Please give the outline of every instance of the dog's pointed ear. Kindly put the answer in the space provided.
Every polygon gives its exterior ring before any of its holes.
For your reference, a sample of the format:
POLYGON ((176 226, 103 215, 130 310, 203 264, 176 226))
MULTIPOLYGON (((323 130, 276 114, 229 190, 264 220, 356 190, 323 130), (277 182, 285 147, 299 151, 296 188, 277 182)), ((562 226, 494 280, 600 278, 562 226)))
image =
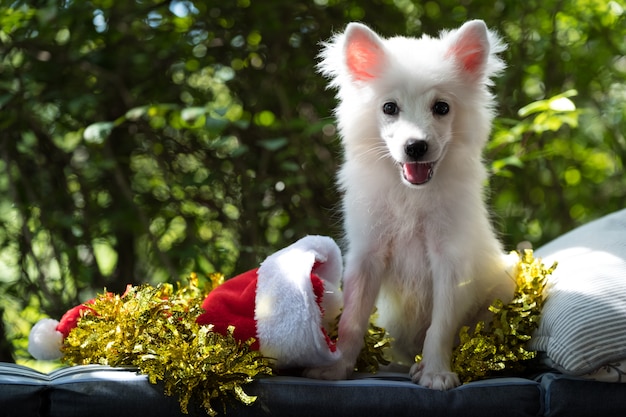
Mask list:
POLYGON ((353 79, 359 81, 368 81, 377 77, 381 72, 386 60, 386 56, 382 42, 378 35, 366 26, 359 23, 350 23, 347 27, 345 33, 345 42, 344 46, 345 60, 348 70, 353 79))
POLYGON ((464 72, 474 78, 479 78, 483 75, 488 60, 490 47, 488 30, 485 24, 482 20, 472 20, 462 25, 454 35, 454 39, 448 50, 447 54, 453 57, 464 72))

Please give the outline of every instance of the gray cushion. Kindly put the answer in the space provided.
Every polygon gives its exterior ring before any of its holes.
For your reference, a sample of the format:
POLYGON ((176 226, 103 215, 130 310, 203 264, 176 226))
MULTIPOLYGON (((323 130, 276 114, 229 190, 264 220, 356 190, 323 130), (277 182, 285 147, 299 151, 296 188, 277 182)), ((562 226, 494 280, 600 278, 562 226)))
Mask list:
POLYGON ((5 416, 38 416, 43 405, 44 401, 44 392, 46 389, 45 383, 34 378, 30 378, 30 374, 37 375, 37 372, 32 372, 27 368, 11 364, 0 363, 0 415, 5 416), (25 373, 29 375, 25 377, 25 373))
POLYGON ((344 417, 383 416, 412 417, 417 416, 476 417, 499 416, 533 416, 540 415, 543 407, 543 393, 537 382, 520 378, 503 378, 472 382, 448 391, 435 391, 412 383, 406 374, 392 373, 382 373, 374 375, 364 375, 354 380, 329 382, 292 377, 274 377, 260 380, 250 392, 260 395, 256 407, 257 411, 250 415, 265 415, 259 411, 265 409, 270 411, 273 415, 306 417, 311 416, 340 416, 344 417))
POLYGON ((580 227, 560 237, 536 251, 536 255, 543 258, 546 265, 551 265, 555 259, 559 265, 549 279, 546 302, 543 309, 540 325, 530 344, 531 349, 545 352, 557 368, 566 374, 581 375, 595 371, 602 366, 626 357, 626 210, 622 210, 580 227))
POLYGON ((613 383, 592 381, 563 375, 549 373, 542 376, 541 383, 546 393, 544 415, 552 417, 587 417, 591 416, 606 417, 623 417, 626 413, 626 385, 613 383))
MULTIPOLYGON (((215 404, 217 410, 230 417, 245 416, 325 416, 358 417, 374 415, 381 416, 481 416, 540 416, 543 408, 543 392, 540 383, 522 378, 504 378, 473 382, 446 392, 436 391, 416 385, 403 373, 358 374, 354 380, 340 381, 322 381, 290 376, 279 376, 260 379, 245 387, 247 394, 259 396, 253 406, 245 406, 231 399, 224 410, 215 404)), ((146 377, 128 369, 103 367, 94 365, 72 367, 51 375, 39 374, 23 367, 0 364, 0 414, 14 416, 97 417, 101 416, 130 417, 144 416, 159 417, 185 416, 181 412, 176 398, 164 396, 162 385, 151 385, 146 377), (9 367, 15 376, 9 375, 9 367)), ((206 416, 205 411, 195 402, 189 406, 189 416, 206 416)))

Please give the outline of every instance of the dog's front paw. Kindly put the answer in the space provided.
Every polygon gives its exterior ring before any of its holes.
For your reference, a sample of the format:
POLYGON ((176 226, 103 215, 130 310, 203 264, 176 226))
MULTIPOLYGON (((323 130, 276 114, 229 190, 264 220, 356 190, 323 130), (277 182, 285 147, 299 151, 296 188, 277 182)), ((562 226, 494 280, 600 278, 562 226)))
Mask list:
POLYGON ((304 371, 303 376, 309 378, 327 380, 342 380, 346 379, 351 375, 353 366, 344 362, 340 360, 336 363, 332 365, 323 367, 309 368, 304 371))
POLYGON ((413 382, 425 387, 442 391, 451 389, 460 385, 460 381, 456 373, 448 371, 439 371, 437 372, 426 369, 421 362, 420 364, 414 364, 410 371, 410 376, 413 382))

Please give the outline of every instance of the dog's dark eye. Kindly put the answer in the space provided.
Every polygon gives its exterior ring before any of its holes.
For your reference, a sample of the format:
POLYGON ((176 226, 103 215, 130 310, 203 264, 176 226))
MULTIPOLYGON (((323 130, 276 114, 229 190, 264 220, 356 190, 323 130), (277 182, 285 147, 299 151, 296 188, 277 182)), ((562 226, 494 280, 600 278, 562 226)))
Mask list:
POLYGON ((387 115, 394 115, 398 114, 399 110, 399 109, 396 103, 392 102, 387 102, 385 103, 384 103, 382 108, 383 112, 387 115))
POLYGON ((450 108, 448 103, 442 101, 438 101, 433 105, 432 110, 435 115, 437 115, 442 116, 447 114, 449 112, 450 108))

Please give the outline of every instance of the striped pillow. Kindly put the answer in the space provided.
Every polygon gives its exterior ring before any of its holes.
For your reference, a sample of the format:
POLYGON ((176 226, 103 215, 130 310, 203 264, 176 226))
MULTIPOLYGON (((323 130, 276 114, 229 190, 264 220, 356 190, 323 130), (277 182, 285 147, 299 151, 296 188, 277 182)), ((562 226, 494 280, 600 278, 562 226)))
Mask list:
POLYGON ((549 280, 546 299, 540 325, 530 343, 530 348, 545 353, 554 367, 566 374, 583 375, 596 371, 601 367, 626 358, 626 208, 580 227, 558 238, 535 252, 549 266, 554 261, 558 261, 558 266, 549 280))

